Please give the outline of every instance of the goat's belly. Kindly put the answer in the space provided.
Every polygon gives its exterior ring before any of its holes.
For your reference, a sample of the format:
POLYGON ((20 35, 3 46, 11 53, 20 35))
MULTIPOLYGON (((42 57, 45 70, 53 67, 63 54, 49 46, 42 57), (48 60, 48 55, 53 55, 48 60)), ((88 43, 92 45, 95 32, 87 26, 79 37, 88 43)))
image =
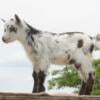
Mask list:
POLYGON ((51 59, 51 63, 54 64, 66 65, 68 63, 68 59, 65 57, 61 57, 59 58, 55 58, 51 59))

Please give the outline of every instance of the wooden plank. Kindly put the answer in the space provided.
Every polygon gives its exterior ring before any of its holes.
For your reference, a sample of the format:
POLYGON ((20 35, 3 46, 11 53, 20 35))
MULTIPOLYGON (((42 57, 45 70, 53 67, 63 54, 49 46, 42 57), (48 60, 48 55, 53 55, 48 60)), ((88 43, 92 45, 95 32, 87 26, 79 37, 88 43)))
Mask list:
POLYGON ((71 96, 65 95, 67 96, 63 96, 59 95, 61 96, 57 95, 52 95, 44 93, 36 93, 38 94, 34 93, 36 94, 28 93, 0 93, 0 100, 100 100, 100 96, 80 96, 76 95, 78 96, 75 96, 71 95, 73 96, 69 95, 71 96))

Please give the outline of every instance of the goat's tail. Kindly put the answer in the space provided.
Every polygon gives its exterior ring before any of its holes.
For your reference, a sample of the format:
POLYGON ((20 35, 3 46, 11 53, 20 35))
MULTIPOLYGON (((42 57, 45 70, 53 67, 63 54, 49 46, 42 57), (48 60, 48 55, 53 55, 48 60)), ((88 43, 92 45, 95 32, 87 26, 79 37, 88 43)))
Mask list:
POLYGON ((95 50, 100 50, 100 35, 99 35, 95 37, 94 36, 95 44, 95 50), (97 37, 98 37, 98 38, 97 39, 97 37))
POLYGON ((100 41, 95 41, 95 48, 96 50, 100 50, 100 41))

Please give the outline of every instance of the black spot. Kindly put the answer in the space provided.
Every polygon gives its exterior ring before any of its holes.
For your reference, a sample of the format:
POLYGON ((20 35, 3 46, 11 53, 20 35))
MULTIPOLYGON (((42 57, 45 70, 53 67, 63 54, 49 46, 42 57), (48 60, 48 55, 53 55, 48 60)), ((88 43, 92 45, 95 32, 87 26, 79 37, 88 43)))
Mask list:
POLYGON ((69 51, 65 51, 66 55, 68 52, 69 51))
POLYGON ((73 60, 72 58, 69 62, 69 64, 74 64, 75 62, 74 58, 73 60))
POLYGON ((58 39, 57 41, 56 39, 56 43, 59 43, 58 39))
POLYGON ((89 78, 92 78, 92 72, 89 73, 89 78))
POLYGON ((34 41, 34 39, 32 35, 31 36, 31 40, 34 41))
POLYGON ((14 21, 14 19, 12 18, 9 20, 14 21))
POLYGON ((91 44, 90 49, 90 53, 92 53, 94 48, 94 44, 91 44))
POLYGON ((6 29, 4 29, 4 32, 6 32, 6 29))
POLYGON ((51 33, 49 34, 56 35, 57 35, 57 33, 51 33))
POLYGON ((83 40, 81 38, 79 41, 78 39, 77 47, 80 48, 83 46, 83 40))

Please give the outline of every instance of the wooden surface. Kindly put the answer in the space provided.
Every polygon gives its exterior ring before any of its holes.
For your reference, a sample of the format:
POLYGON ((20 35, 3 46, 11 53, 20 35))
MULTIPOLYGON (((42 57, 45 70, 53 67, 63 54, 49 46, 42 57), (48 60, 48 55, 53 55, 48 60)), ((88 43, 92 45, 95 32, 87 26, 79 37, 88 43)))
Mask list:
POLYGON ((85 96, 71 95, 62 95, 62 96, 58 94, 55 95, 43 93, 38 94, 24 93, 0 93, 0 100, 100 100, 100 96, 85 96))

